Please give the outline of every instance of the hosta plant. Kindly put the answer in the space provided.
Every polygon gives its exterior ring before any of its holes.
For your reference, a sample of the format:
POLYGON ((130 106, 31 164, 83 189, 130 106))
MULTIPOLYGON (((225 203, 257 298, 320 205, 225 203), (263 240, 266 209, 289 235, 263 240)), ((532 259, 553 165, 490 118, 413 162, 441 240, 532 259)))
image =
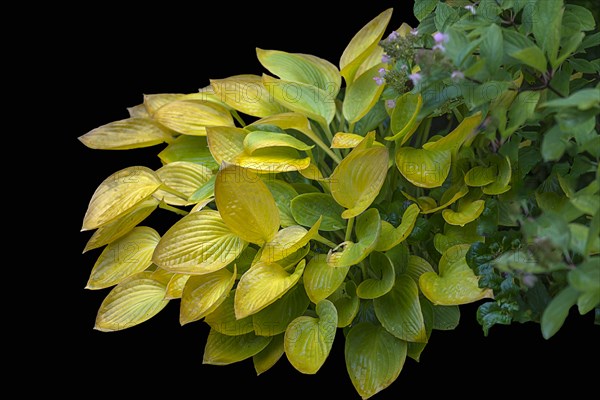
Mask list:
POLYGON ((172 302, 178 305, 181 324, 206 322, 210 327, 202 362, 221 366, 251 358, 257 373, 264 373, 284 356, 300 373, 316 374, 327 359, 339 328, 343 331, 347 372, 360 397, 368 398, 395 382, 407 358, 418 359, 436 330, 454 329, 459 322, 461 304, 479 302, 477 317, 486 335, 492 325, 531 321, 540 322, 542 337, 549 338, 559 330, 573 305, 582 315, 593 311, 600 320, 600 201, 598 114, 600 110, 598 35, 593 14, 583 7, 558 0, 454 1, 416 0, 414 10, 419 26, 387 27, 392 11, 387 9, 370 21, 350 40, 337 65, 312 55, 257 48, 256 54, 265 71, 214 79, 197 93, 146 95, 142 104, 129 109, 130 117, 95 129, 79 138, 89 148, 119 150, 156 146, 163 166, 156 170, 141 166, 126 167, 105 179, 93 195, 83 221, 83 230, 95 230, 84 251, 101 249, 86 288, 110 289, 95 319, 98 331, 118 331, 147 321, 172 302), (182 216, 169 230, 160 233, 143 223, 157 208, 182 216))

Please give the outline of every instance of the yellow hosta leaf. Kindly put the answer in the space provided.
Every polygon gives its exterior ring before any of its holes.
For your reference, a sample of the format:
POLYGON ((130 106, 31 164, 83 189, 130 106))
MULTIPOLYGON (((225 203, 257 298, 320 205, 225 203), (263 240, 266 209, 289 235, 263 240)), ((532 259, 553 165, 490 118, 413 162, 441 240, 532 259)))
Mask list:
POLYGON ((272 99, 269 93, 262 83, 262 77, 255 75, 237 75, 225 79, 211 80, 211 84, 218 98, 236 110, 249 115, 259 117, 264 117, 275 114, 286 112, 285 108, 272 99))
POLYGON ((237 320, 253 314, 263 309, 274 302, 281 297, 298 282, 305 268, 305 262, 303 259, 296 267, 294 273, 290 274, 283 269, 278 263, 271 263, 259 262, 252 266, 241 278, 238 284, 235 296, 235 313, 237 320))
POLYGON ((112 286, 120 282, 128 277, 144 270, 152 264, 152 255, 155 248, 160 239, 160 235, 153 229, 148 227, 136 227, 127 234, 107 246, 100 255, 93 268, 90 277, 86 286, 87 289, 100 289, 112 286))
POLYGON ((498 171, 498 175, 495 181, 487 185, 482 188, 483 193, 489 195, 498 195, 506 192, 511 189, 510 182, 511 182, 512 174, 511 164, 509 158, 505 156, 495 155, 492 159, 492 163, 497 167, 498 171))
POLYGON ((186 95, 177 93, 162 93, 159 94, 144 95, 144 100, 143 105, 150 116, 154 115, 158 109, 169 103, 182 99, 186 95))
POLYGON ((298 224, 294 219, 291 209, 291 200, 298 196, 298 194, 294 188, 288 183, 279 179, 273 179, 270 175, 264 182, 273 196, 279 212, 281 227, 286 227, 298 224))
POLYGON ((111 175, 102 182, 93 195, 84 218, 82 230, 89 230, 97 228, 131 211, 154 193, 162 184, 157 174, 148 168, 144 167, 130 167, 119 171, 111 175))
POLYGON ((169 300, 165 300, 166 288, 166 283, 151 278, 153 272, 144 271, 132 276, 114 287, 104 300, 99 309, 94 328, 101 331, 116 331, 125 329, 139 324, 151 318, 163 309, 167 304, 169 300))
POLYGON ((495 181, 497 177, 497 167, 493 165, 489 167, 477 166, 469 170, 465 175, 464 180, 467 185, 473 187, 480 187, 485 186, 495 181))
POLYGON ((282 147, 274 147, 272 148, 261 149, 255 150, 250 156, 246 153, 240 154, 233 160, 233 164, 240 166, 259 173, 275 173, 296 171, 300 171, 309 167, 310 163, 310 157, 302 157, 295 149, 282 147))
POLYGON ((130 118, 148 118, 152 116, 147 112, 147 111, 143 103, 135 106, 127 108, 130 118))
POLYGON ((196 136, 206 136, 206 126, 234 126, 233 118, 227 109, 213 102, 197 100, 180 100, 168 103, 157 110, 154 115, 154 119, 162 125, 167 127, 179 133, 196 136))
POLYGON ((164 235, 157 246, 153 256, 153 262, 167 271, 192 275, 205 274, 216 271, 226 266, 238 257, 247 244, 244 240, 237 236, 226 226, 218 212, 211 210, 202 210, 187 215, 174 224, 164 235))
POLYGON ((321 58, 311 55, 295 53, 290 53, 274 50, 265 50, 257 48, 257 56, 261 64, 273 74, 286 81, 297 82, 315 86, 327 92, 331 99, 335 99, 341 87, 341 76, 339 70, 331 63, 321 58))
POLYGON ((468 187, 464 183, 460 182, 452 186, 445 191, 442 196, 440 200, 440 205, 436 207, 427 209, 420 212, 423 214, 430 214, 444 209, 465 196, 469 191, 468 187))
POLYGON ((158 155, 163 164, 168 164, 173 162, 182 161, 195 163, 203 166, 211 170, 217 170, 219 166, 213 158, 208 147, 207 138, 203 136, 195 136, 181 135, 173 141, 162 151, 158 155))
POLYGON ((441 186, 446 179, 450 171, 451 161, 451 150, 437 150, 417 149, 409 147, 402 147, 397 149, 395 158, 397 167, 402 175, 410 182, 416 186, 426 188, 433 188, 441 186))
POLYGON ((481 112, 477 112, 477 113, 464 119, 453 131, 435 142, 430 142, 423 145, 423 149, 437 151, 441 151, 450 150, 454 155, 465 142, 470 142, 474 137, 477 132, 477 129, 481 122, 481 112))
POLYGON ((351 266, 345 267, 336 267, 330 266, 327 262, 327 255, 323 254, 316 254, 311 259, 307 265, 303 277, 303 281, 307 294, 312 302, 316 304, 320 301, 327 298, 336 291, 343 282, 351 266))
POLYGON ((199 320, 211 313, 225 300, 234 285, 237 271, 234 265, 233 273, 224 268, 214 272, 202 275, 191 276, 185 284, 181 298, 180 314, 179 320, 182 325, 199 320))
POLYGON ((169 204, 183 206, 191 204, 187 199, 208 181, 212 176, 211 170, 203 166, 194 163, 181 161, 168 164, 156 171, 159 177, 164 184, 170 188, 184 195, 184 199, 168 192, 160 190, 153 195, 169 204))
POLYGON ((415 204, 412 204, 404 211, 401 222, 395 229, 393 225, 386 221, 382 221, 380 237, 375 247, 375 250, 380 251, 388 251, 403 241, 411 234, 420 211, 419 207, 415 204))
POLYGON ((96 149, 123 150, 153 146, 171 140, 172 136, 163 128, 149 118, 136 118, 130 118, 110 123, 97 128, 78 138, 80 141, 89 148, 96 149))
POLYGON ((378 85, 373 78, 378 76, 378 71, 385 64, 377 64, 368 70, 362 75, 355 80, 347 87, 342 110, 344 116, 349 123, 355 123, 367 114, 377 102, 386 85, 378 85))
POLYGON ((266 262, 274 262, 285 258, 303 247, 318 234, 318 231, 322 220, 321 216, 308 232, 304 227, 297 225, 291 226, 280 230, 270 242, 265 243, 262 252, 260 260, 266 262))
POLYGON ((355 265, 364 259, 374 250, 381 233, 381 221, 378 209, 372 208, 359 215, 356 222, 356 231, 357 243, 348 241, 339 246, 342 250, 334 249, 328 253, 327 262, 334 267, 345 267, 355 265))
POLYGON ((277 232, 280 225, 279 212, 274 199, 268 188, 262 181, 257 174, 248 169, 233 165, 229 165, 219 170, 215 183, 215 202, 226 225, 237 235, 244 240, 261 245, 271 240, 277 232))
POLYGON ((257 376, 265 372, 275 365, 279 359, 283 356, 284 352, 284 335, 283 333, 272 337, 272 341, 260 352, 253 357, 253 363, 257 376))
POLYGON ((478 278, 467 264, 464 256, 469 245, 458 245, 449 248, 445 253, 439 265, 439 275, 434 272, 426 272, 421 275, 419 279, 419 285, 422 292, 434 305, 459 305, 474 302, 484 298, 492 297, 494 293, 489 289, 482 289, 478 287, 478 278))
POLYGON ((253 316, 249 316, 242 318, 237 318, 235 314, 234 305, 234 300, 236 291, 235 289, 229 293, 225 299, 216 309, 206 316, 205 321, 212 329, 220 333, 231 336, 237 336, 246 334, 252 332, 259 334, 258 332, 254 332, 253 316))
POLYGON ((244 149, 249 154, 253 154, 256 150, 273 147, 287 147, 302 151, 306 151, 312 149, 315 145, 308 145, 292 136, 286 134, 273 132, 259 131, 254 131, 247 134, 244 139, 244 149))
POLYGON ((131 211, 100 227, 96 230, 85 246, 84 253, 90 250, 101 247, 114 241, 131 231, 136 226, 152 213, 157 208, 159 201, 153 198, 149 198, 141 203, 131 211))
POLYGON ((421 94, 405 93, 396 100, 396 104, 391 116, 391 130, 393 135, 384 139, 389 140, 401 140, 401 144, 405 143, 410 139, 417 128, 419 126, 417 118, 422 107, 422 98, 421 94))
POLYGON ((352 133, 339 132, 334 135, 332 142, 331 148, 343 149, 354 148, 365 138, 360 135, 352 133))
POLYGON ((203 359, 203 364, 220 365, 226 365, 238 362, 254 356, 266 348, 271 341, 273 337, 258 336, 251 332, 244 335, 236 336, 228 336, 211 329, 206 342, 203 359))
POLYGON ((381 39, 389 21, 393 10, 390 8, 380 14, 361 29, 352 39, 342 54, 340 61, 340 66, 341 74, 346 81, 347 86, 353 82, 358 69, 363 63, 378 46, 378 44, 381 39))
POLYGON ((474 221, 480 216, 483 211, 485 207, 485 200, 477 200, 472 202, 459 202, 458 211, 454 211, 450 209, 446 209, 442 211, 442 215, 444 219, 448 224, 455 225, 463 226, 470 222, 474 221))
POLYGON ((377 64, 381 63, 384 52, 383 48, 381 46, 377 46, 377 47, 373 49, 360 66, 357 70, 355 76, 359 77, 368 70, 377 64))
POLYGON ((219 165, 224 162, 232 163, 235 158, 241 154, 244 154, 244 140, 248 132, 241 128, 220 126, 218 127, 211 127, 207 128, 207 140, 210 152, 215 160, 219 165))
POLYGON ((167 289, 166 293, 165 298, 169 300, 174 299, 180 299, 182 296, 184 288, 191 275, 181 274, 172 274, 172 275, 167 285, 167 289))
POLYGON ((263 83, 275 100, 283 106, 293 111, 304 114, 324 125, 330 124, 335 116, 336 110, 335 99, 327 92, 315 86, 303 83, 276 79, 267 75, 263 75, 263 83))
POLYGON ((388 164, 388 152, 387 148, 379 146, 368 147, 367 143, 373 141, 375 133, 371 133, 363 140, 364 144, 359 145, 349 153, 335 169, 329 180, 332 195, 337 202, 347 209, 342 213, 342 217, 347 219, 359 215, 368 208, 380 191, 386 176, 388 164))

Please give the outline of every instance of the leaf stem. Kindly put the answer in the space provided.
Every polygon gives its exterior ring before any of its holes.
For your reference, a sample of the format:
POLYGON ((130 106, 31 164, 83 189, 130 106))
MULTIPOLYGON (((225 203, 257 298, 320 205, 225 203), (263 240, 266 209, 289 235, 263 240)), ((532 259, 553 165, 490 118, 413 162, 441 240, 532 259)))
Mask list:
POLYGON ((345 236, 345 241, 349 241, 351 240, 353 225, 354 227, 354 222, 355 218, 353 217, 351 217, 348 221, 345 236))
POLYGON ((330 247, 333 248, 337 247, 337 244, 336 244, 320 235, 321 234, 317 234, 313 239, 330 247))
POLYGON ((167 204, 163 201, 162 200, 159 204, 159 207, 166 210, 173 212, 179 215, 185 216, 189 214, 189 212, 169 205, 167 204))
POLYGON ((236 110, 232 110, 231 113, 235 120, 239 123, 240 123, 241 127, 246 127, 247 124, 245 123, 239 114, 238 114, 236 110))

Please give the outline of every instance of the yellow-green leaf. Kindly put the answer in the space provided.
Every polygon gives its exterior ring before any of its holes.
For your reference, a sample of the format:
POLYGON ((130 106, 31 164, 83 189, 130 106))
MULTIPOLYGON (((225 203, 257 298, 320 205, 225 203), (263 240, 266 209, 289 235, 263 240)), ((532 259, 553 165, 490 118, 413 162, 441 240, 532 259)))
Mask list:
POLYGON ((410 147, 402 147, 397 149, 395 158, 396 164, 401 174, 410 182, 416 186, 426 188, 433 188, 441 186, 446 179, 450 171, 451 161, 451 150, 437 150, 417 149, 410 147))
POLYGON ((131 211, 100 227, 96 230, 88 241, 83 252, 86 252, 93 249, 101 247, 118 239, 129 232, 153 212, 157 207, 159 203, 155 198, 149 198, 141 203, 131 211))
POLYGON ((92 270, 90 277, 86 286, 87 289, 100 289, 112 286, 122 281, 128 277, 144 270, 152 264, 152 255, 155 248, 160 239, 160 235, 153 229, 148 227, 136 227, 124 236, 109 244, 103 251, 96 262, 92 270))
POLYGON ((315 145, 308 145, 292 136, 287 134, 273 132, 259 131, 253 131, 246 135, 244 139, 244 149, 249 154, 253 154, 257 149, 261 149, 273 147, 287 147, 302 151, 306 151, 312 149, 315 145))
POLYGON ((104 180, 96 190, 91 199, 84 218, 82 230, 89 230, 97 228, 131 211, 147 199, 160 187, 162 183, 156 173, 148 168, 139 166, 126 168, 115 173, 104 180))
POLYGON ((329 93, 315 86, 303 83, 276 79, 267 75, 263 75, 263 83, 275 100, 283 106, 293 111, 306 115, 324 125, 330 124, 335 116, 336 111, 335 100, 329 93))
POLYGON ((364 322, 353 326, 346 337, 345 346, 345 358, 347 371, 355 388, 363 400, 372 396, 391 385, 398 377, 404 365, 407 354, 407 345, 405 341, 398 339, 389 333, 381 326, 364 322))
POLYGON ((455 225, 463 226, 470 222, 474 221, 480 216, 483 211, 485 207, 485 200, 477 200, 472 202, 464 201, 459 201, 458 206, 458 210, 456 211, 450 209, 446 209, 442 211, 442 215, 444 219, 448 224, 455 225))
POLYGON ((412 232, 413 229, 420 211, 419 207, 415 204, 412 204, 404 211, 401 222, 395 229, 393 225, 386 221, 381 221, 381 234, 375 248, 378 251, 387 251, 404 241, 412 232))
POLYGON ((156 94, 144 95, 143 105, 149 115, 154 115, 157 110, 167 104, 175 101, 184 98, 185 94, 173 93, 160 93, 156 94))
POLYGON ((166 164, 178 161, 184 161, 196 163, 211 170, 216 170, 220 166, 215 161, 209 150, 206 137, 196 136, 181 135, 173 141, 162 151, 158 155, 164 165, 166 164))
POLYGON ((161 124, 179 133, 195 136, 206 136, 206 126, 234 126, 233 118, 227 109, 213 102, 197 100, 182 100, 169 103, 158 109, 154 115, 155 120, 161 124))
POLYGON ((329 300, 323 300, 316 305, 317 318, 306 316, 302 316, 295 319, 290 323, 286 330, 284 338, 284 346, 286 355, 291 364, 299 371, 305 374, 315 374, 321 367, 324 363, 330 352, 335 338, 337 323, 337 312, 335 307, 329 300))
POLYGON ((321 58, 311 55, 296 53, 290 53, 274 50, 265 50, 256 48, 257 56, 261 64, 272 73, 282 79, 293 82, 298 82, 315 86, 327 92, 331 99, 335 99, 341 87, 341 76, 339 70, 331 63, 321 58))
POLYGON ((199 320, 212 312, 226 299, 234 284, 237 272, 234 265, 233 273, 225 268, 208 274, 192 276, 187 280, 182 293, 179 320, 182 325, 199 320))
MULTIPOLYGON (((280 221, 280 226, 285 227, 292 226, 297 224, 293 216, 291 209, 291 200, 299 195, 291 185, 284 181, 279 179, 273 179, 271 175, 267 179, 263 180, 273 196, 279 211, 280 221)), ((307 226, 313 226, 311 224, 307 226)))
POLYGON ((166 293, 165 298, 169 300, 175 299, 179 299, 182 297, 184 288, 186 284, 190 277, 190 275, 182 274, 172 274, 172 275, 167 285, 167 289, 166 293))
POLYGON ((465 118, 463 120, 454 130, 438 140, 437 141, 429 142, 423 145, 423 149, 434 151, 441 151, 450 150, 454 155, 462 145, 466 142, 468 143, 473 140, 478 130, 478 128, 481 122, 481 112, 478 112, 473 115, 465 118))
POLYGON ((357 296, 363 299, 374 299, 383 296, 391 290, 394 285, 395 279, 395 272, 394 267, 390 259, 385 254, 378 252, 372 252, 369 258, 369 263, 377 278, 369 278, 362 281, 357 288, 357 296))
POLYGON ((374 249, 380 237, 381 227, 381 221, 378 209, 372 208, 363 213, 357 218, 356 229, 357 243, 348 241, 337 247, 341 247, 342 251, 331 251, 328 255, 327 262, 334 267, 345 267, 355 265, 368 256, 374 249))
POLYGON ((236 290, 233 290, 212 312, 206 315, 205 322, 214 330, 220 333, 231 336, 237 336, 246 334, 254 331, 252 317, 248 316, 243 318, 236 318, 234 302, 236 290))
POLYGON ((268 242, 263 246, 260 261, 273 262, 283 259, 308 244, 314 237, 318 235, 319 227, 321 223, 321 218, 307 231, 304 227, 297 225, 292 226, 282 229, 274 236, 272 240, 268 242))
POLYGON ((269 190, 256 173, 248 169, 233 165, 227 165, 218 171, 215 186, 215 202, 223 220, 230 230, 244 240, 261 245, 271 240, 278 231, 280 225, 279 212, 274 199, 269 190))
POLYGON ((309 167, 310 163, 310 156, 302 157, 295 149, 283 147, 274 147, 256 150, 250 155, 243 153, 237 156, 231 163, 259 173, 276 173, 283 172, 300 171, 309 167))
POLYGON ((283 356, 284 352, 284 334, 280 334, 273 337, 270 343, 261 351, 257 354, 253 356, 253 363, 257 376, 265 372, 275 365, 279 359, 283 356))
POLYGON ((459 245, 450 248, 445 252, 439 265, 439 275, 434 272, 426 272, 421 275, 419 279, 419 285, 422 292, 434 305, 459 305, 474 302, 487 297, 492 297, 494 293, 489 289, 481 289, 478 285, 478 278, 467 264, 464 255, 469 246, 459 245))
POLYGON ((346 81, 347 85, 351 84, 354 80, 358 69, 372 52, 377 48, 392 14, 392 9, 390 8, 381 13, 361 29, 352 39, 342 54, 340 61, 340 66, 341 74, 346 81))
POLYGON ((442 195, 439 206, 425 210, 420 213, 424 214, 430 214, 444 209, 465 196, 469 191, 468 187, 462 182, 458 182, 446 190, 442 195))
POLYGON ((184 199, 166 191, 160 189, 153 195, 168 204, 184 206, 191 204, 187 199, 201 187, 209 181, 212 176, 211 170, 203 166, 194 163, 182 161, 177 161, 165 165, 156 171, 159 177, 164 184, 175 191, 184 195, 184 199))
POLYGON ((257 335, 268 336, 273 336, 284 333, 289 323, 296 318, 302 315, 308 308, 310 301, 303 286, 304 285, 298 284, 291 289, 278 300, 252 316, 246 318, 252 318, 253 328, 257 335))
POLYGON ((433 268, 430 263, 421 257, 413 255, 409 255, 407 264, 405 269, 403 273, 410 277, 418 284, 421 275, 426 272, 434 272, 433 268))
POLYGON ((86 146, 93 149, 114 150, 122 150, 147 147, 156 145, 172 139, 168 131, 160 126, 155 122, 148 118, 130 118, 113 122, 97 128, 80 137, 79 140, 86 146))
POLYGON ((241 128, 220 126, 216 127, 207 127, 207 140, 210 151, 216 163, 220 165, 224 162, 232 163, 239 154, 244 154, 244 148, 243 144, 245 137, 248 133, 247 131, 241 128))
POLYGON ((496 180, 498 171, 496 165, 493 165, 488 167, 478 166, 473 168, 468 171, 464 178, 465 183, 469 186, 474 187, 480 187, 488 185, 496 180))
POLYGON ((390 125, 392 136, 386 137, 385 140, 401 140, 401 145, 408 141, 419 125, 417 119, 419 113, 422 107, 422 98, 421 94, 414 94, 409 92, 404 94, 397 99, 395 107, 392 112, 390 125))
POLYGON ((378 71, 385 64, 377 64, 366 71, 347 87, 342 109, 344 116, 349 123, 355 123, 368 113, 376 103, 384 89, 385 85, 378 85, 373 78, 378 76, 378 71))
POLYGON ((116 331, 125 329, 139 324, 151 318, 163 309, 167 304, 169 300, 165 300, 166 288, 166 283, 151 278, 152 272, 145 271, 132 276, 123 281, 113 288, 101 304, 95 323, 95 329, 102 331, 116 331))
POLYGON ((327 262, 327 256, 324 254, 316 254, 311 259, 307 265, 303 277, 303 283, 309 298, 315 304, 333 294, 343 282, 350 268, 351 267, 332 267, 327 262))
POLYGON ((174 224, 164 235, 157 246, 153 256, 153 261, 162 268, 170 272, 194 275, 205 274, 219 270, 233 261, 243 251, 247 244, 244 240, 235 235, 225 224, 217 211, 209 210, 202 210, 187 215, 174 224))
POLYGON ((294 273, 290 274, 283 269, 279 264, 273 263, 258 262, 251 267, 241 278, 238 284, 235 296, 235 314, 238 319, 254 314, 271 304, 281 297, 296 284, 302 275, 305 266, 305 262, 303 259, 296 267, 294 273))
POLYGON ((375 133, 371 133, 363 140, 362 144, 352 150, 335 169, 329 180, 332 195, 337 202, 347 209, 342 213, 342 217, 347 219, 357 216, 368 208, 379 193, 385 180, 388 164, 388 152, 387 148, 380 146, 367 147, 367 142, 372 141, 375 133))
POLYGON ((251 332, 244 335, 234 336, 224 335, 211 328, 206 342, 203 359, 203 364, 222 365, 226 365, 242 361, 259 353, 268 346, 272 338, 263 336, 258 336, 251 332))
POLYGON ((484 242, 484 237, 476 234, 477 223, 473 223, 472 224, 468 224, 463 227, 445 224, 443 233, 436 233, 434 237, 434 247, 442 254, 449 248, 458 244, 471 244, 478 241, 484 242))
POLYGON ((396 280, 391 291, 383 296, 374 299, 374 308, 378 319, 382 324, 386 330, 398 338, 404 340, 411 342, 426 342, 427 338, 424 320, 419 300, 419 292, 417 284, 411 277, 406 274, 401 274, 396 280))
POLYGON ((332 142, 331 148, 338 149, 344 149, 355 148, 364 138, 364 136, 352 133, 339 132, 334 135, 332 142))
POLYGON ((510 182, 511 182, 512 172, 510 160, 509 158, 505 156, 495 155, 491 160, 493 164, 497 167, 498 171, 498 176, 494 182, 487 185, 482 188, 483 194, 494 195, 498 195, 506 192, 511 189, 510 182))
POLYGON ((127 108, 130 118, 148 118, 152 116, 148 113, 144 104, 140 104, 135 106, 127 108))
POLYGON ((291 201, 290 206, 291 213, 294 219, 300 224, 306 226, 313 226, 321 217, 322 221, 319 227, 319 231, 334 231, 346 228, 346 222, 342 219, 341 215, 344 210, 333 198, 331 195, 324 193, 306 193, 297 196, 291 201))
POLYGON ((237 75, 222 79, 211 80, 211 85, 219 99, 227 104, 236 110, 249 115, 262 118, 271 115, 281 113, 287 110, 272 99, 269 93, 262 83, 262 77, 255 75, 237 75))
POLYGON ((350 325, 358 313, 360 305, 360 300, 357 294, 357 289, 356 284, 352 281, 347 281, 339 286, 337 290, 332 295, 328 297, 329 301, 333 302, 337 311, 338 320, 337 321, 337 327, 342 328, 350 325))

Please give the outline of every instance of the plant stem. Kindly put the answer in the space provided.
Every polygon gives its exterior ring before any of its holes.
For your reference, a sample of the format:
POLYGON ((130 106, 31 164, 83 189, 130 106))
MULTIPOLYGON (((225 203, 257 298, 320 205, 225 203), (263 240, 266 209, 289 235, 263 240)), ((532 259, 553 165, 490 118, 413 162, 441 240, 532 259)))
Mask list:
POLYGON ((320 235, 321 234, 317 234, 313 239, 330 247, 333 248, 337 247, 337 244, 336 244, 320 235))
POLYGON ((365 281, 367 278, 368 280, 368 273, 366 265, 364 262, 360 262, 359 264, 360 266, 362 277, 362 281, 365 281))
POLYGON ((159 204, 159 207, 166 210, 173 212, 179 215, 185 216, 189 214, 189 212, 169 205, 167 204, 163 201, 162 200, 159 204))
POLYGON ((345 241, 349 241, 351 240, 353 225, 354 227, 354 222, 355 218, 353 217, 351 217, 348 221, 345 236, 345 241))
POLYGON ((355 122, 351 123, 350 124, 348 130, 349 133, 354 133, 355 123, 355 122))
POLYGON ((241 117, 237 112, 236 110, 232 110, 231 113, 233 117, 234 117, 237 122, 239 122, 242 127, 246 127, 246 124, 241 117))

